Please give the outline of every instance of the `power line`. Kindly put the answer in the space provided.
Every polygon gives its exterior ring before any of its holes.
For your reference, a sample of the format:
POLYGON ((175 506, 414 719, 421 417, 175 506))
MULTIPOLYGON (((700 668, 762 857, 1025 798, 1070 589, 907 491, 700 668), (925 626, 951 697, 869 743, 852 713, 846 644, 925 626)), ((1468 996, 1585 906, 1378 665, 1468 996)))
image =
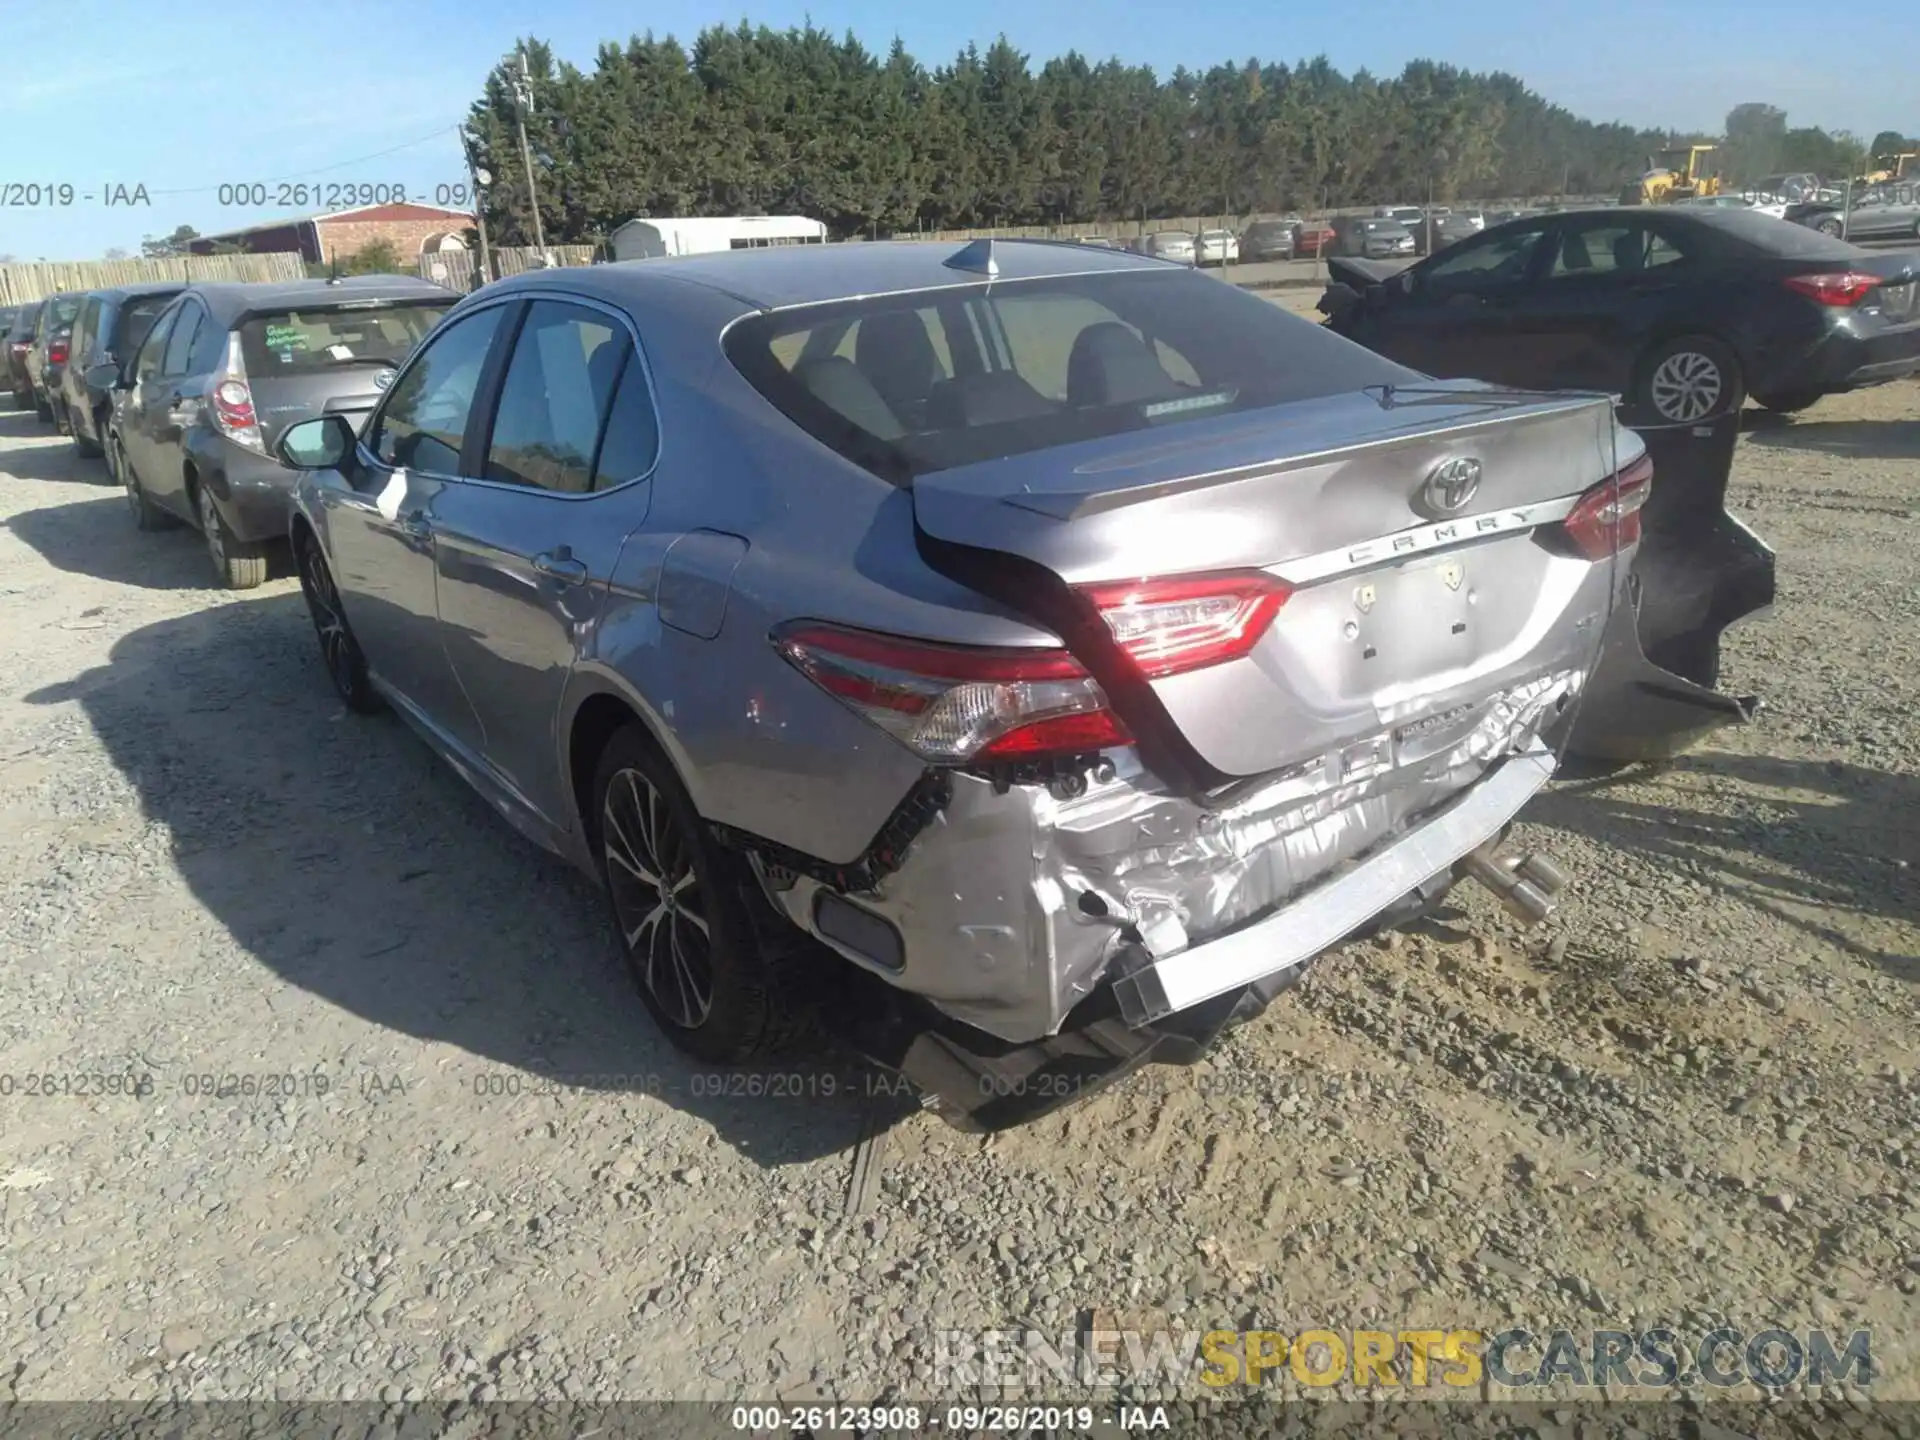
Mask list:
MULTIPOLYGON (((385 150, 325 165, 305 167, 298 171, 280 176, 249 180, 248 184, 270 184, 285 181, 299 181, 309 176, 364 163, 416 147, 449 134, 459 138, 460 126, 438 128, 433 132, 385 150)), ((211 193, 226 187, 217 184, 208 186, 149 190, 150 195, 185 195, 211 193)))

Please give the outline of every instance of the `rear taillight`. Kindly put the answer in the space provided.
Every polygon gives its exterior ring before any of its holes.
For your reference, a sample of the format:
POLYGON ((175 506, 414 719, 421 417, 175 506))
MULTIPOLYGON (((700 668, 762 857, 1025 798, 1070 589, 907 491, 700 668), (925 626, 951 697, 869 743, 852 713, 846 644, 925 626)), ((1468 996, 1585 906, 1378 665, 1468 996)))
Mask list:
POLYGON ((231 441, 258 453, 265 454, 265 445, 244 367, 238 332, 230 335, 226 361, 210 392, 211 410, 216 428, 231 441))
POLYGON ((1564 529, 1585 559, 1598 561, 1638 542, 1641 537, 1640 512, 1649 495, 1654 473, 1651 457, 1644 454, 1618 472, 1617 485, 1612 477, 1586 492, 1564 522, 1564 529))
POLYGON ((1177 674, 1244 657, 1257 645, 1291 592, 1291 586, 1263 572, 1249 572, 1084 586, 1080 592, 1096 606, 1118 644, 1148 679, 1177 674))
POLYGON ((1089 753, 1132 743, 1132 738, 1111 710, 1101 686, 1062 648, 999 649, 953 646, 804 621, 775 633, 780 652, 819 686, 931 763, 951 765, 1089 753))
POLYGON ((1856 305, 1881 284, 1880 277, 1864 272, 1826 272, 1789 277, 1783 282, 1787 287, 1823 305, 1847 309, 1856 305))
POLYGON ((50 340, 48 350, 48 363, 56 365, 63 365, 67 363, 69 352, 69 343, 64 337, 50 340))

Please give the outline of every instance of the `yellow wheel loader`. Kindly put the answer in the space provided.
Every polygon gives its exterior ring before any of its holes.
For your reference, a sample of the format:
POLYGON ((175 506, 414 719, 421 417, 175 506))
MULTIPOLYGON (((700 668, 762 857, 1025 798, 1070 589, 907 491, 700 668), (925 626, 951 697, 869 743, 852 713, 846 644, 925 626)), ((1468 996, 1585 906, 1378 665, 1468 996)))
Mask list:
POLYGON ((1648 158, 1648 169, 1638 180, 1624 187, 1620 199, 1622 205, 1664 204, 1721 194, 1721 179, 1712 172, 1710 157, 1717 147, 1713 145, 1690 145, 1668 149, 1648 158))
POLYGON ((1878 154, 1872 157, 1871 164, 1876 168, 1865 175, 1854 179, 1855 188, 1901 182, 1920 175, 1920 166, 1914 162, 1920 161, 1920 152, 1878 154))

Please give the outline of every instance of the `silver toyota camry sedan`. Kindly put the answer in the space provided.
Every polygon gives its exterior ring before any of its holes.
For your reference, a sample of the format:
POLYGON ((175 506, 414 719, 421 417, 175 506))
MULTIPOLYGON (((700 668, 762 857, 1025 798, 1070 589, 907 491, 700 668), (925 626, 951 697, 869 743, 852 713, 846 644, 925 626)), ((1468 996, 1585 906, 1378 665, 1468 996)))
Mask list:
POLYGON ((1432 381, 1190 267, 1091 246, 1006 241, 809 246, 545 271, 492 284, 459 304, 417 349, 359 431, 338 415, 293 426, 279 450, 302 474, 291 536, 328 675, 350 708, 392 707, 521 831, 599 878, 645 1001, 665 1032, 696 1058, 738 1064, 761 1050, 789 1005, 780 958, 802 948, 897 998, 931 1027, 897 1066, 935 1092, 1034 1074, 1070 1054, 1140 1059, 1171 1034, 1202 1048, 1342 939, 1422 912, 1460 876, 1489 885, 1514 912, 1539 919, 1564 879, 1548 859, 1502 852, 1508 822, 1545 781, 1624 588, 1651 466, 1607 401, 1432 381))

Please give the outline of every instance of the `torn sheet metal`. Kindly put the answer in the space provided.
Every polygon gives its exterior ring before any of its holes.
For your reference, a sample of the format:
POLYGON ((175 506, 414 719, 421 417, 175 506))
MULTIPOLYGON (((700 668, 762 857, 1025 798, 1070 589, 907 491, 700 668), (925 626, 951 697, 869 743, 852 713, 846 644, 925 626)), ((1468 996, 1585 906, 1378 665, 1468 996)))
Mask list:
MULTIPOLYGON (((1003 1040, 1026 1042, 1051 1034, 1108 973, 1123 946, 1138 944, 1155 957, 1177 953, 1271 910, 1336 867, 1363 855, 1469 787, 1498 759, 1528 747, 1580 690, 1581 671, 1564 668, 1447 710, 1403 721, 1273 777, 1199 800, 1167 795, 1129 752, 1116 753, 1117 772, 1074 799, 1058 799, 1037 786, 997 795, 987 783, 960 777, 947 809, 920 835, 901 869, 855 901, 900 929, 907 961, 890 980, 1003 1040)), ((796 922, 811 929, 814 881, 803 879, 776 896, 796 922)), ((849 960, 872 963, 828 939, 849 960)))

